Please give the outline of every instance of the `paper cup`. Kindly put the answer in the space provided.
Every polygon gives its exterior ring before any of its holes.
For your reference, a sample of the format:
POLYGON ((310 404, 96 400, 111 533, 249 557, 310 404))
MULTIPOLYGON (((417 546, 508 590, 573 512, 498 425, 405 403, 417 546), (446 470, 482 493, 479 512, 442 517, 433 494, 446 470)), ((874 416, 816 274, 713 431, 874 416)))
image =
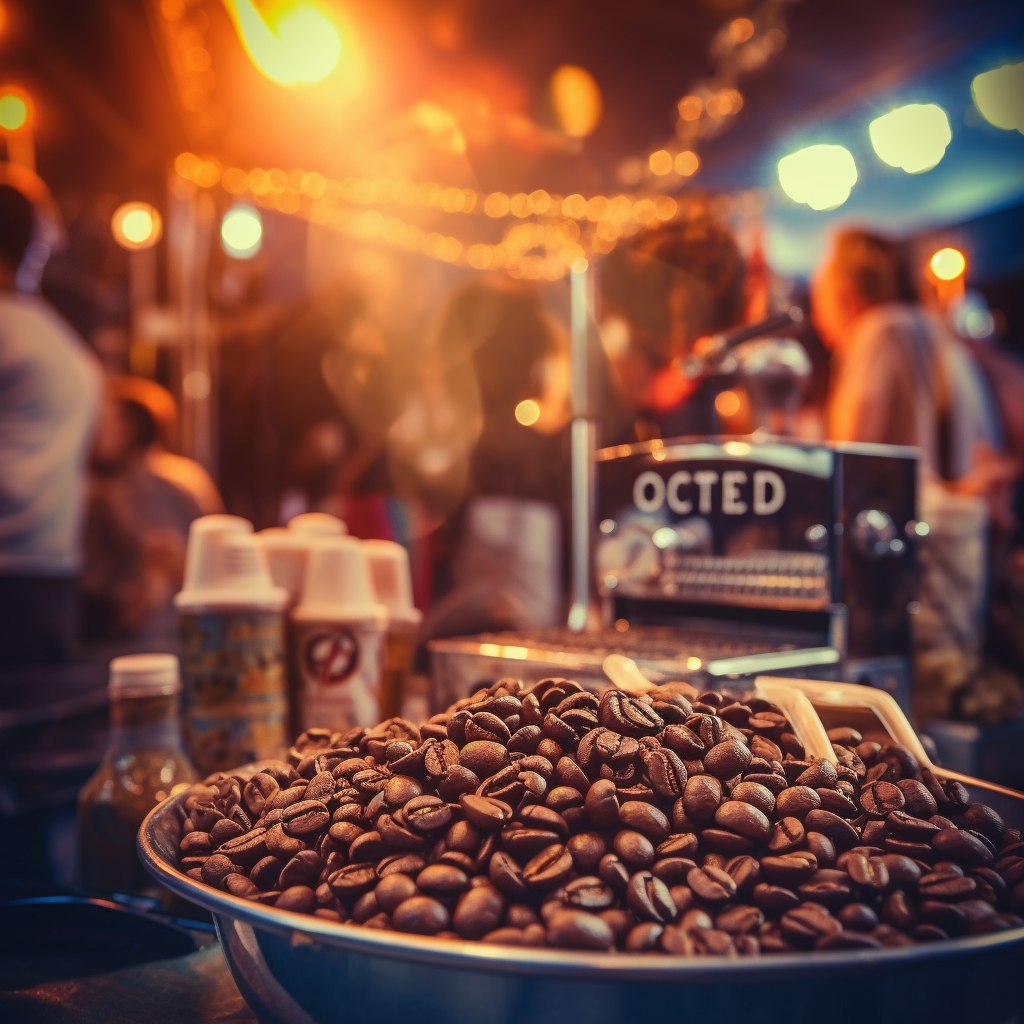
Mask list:
POLYGON ((380 721, 384 643, 387 618, 385 607, 376 602, 366 558, 358 540, 338 535, 311 546, 301 601, 292 612, 289 639, 293 732, 316 726, 342 731, 357 726, 371 726, 380 721))

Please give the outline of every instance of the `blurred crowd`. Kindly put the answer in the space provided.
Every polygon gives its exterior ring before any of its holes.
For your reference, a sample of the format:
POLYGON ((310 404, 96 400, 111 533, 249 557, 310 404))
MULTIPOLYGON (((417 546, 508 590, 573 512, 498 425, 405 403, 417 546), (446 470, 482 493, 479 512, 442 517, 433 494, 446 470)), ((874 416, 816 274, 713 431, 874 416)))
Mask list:
MULTIPOLYGON (((396 337, 380 304, 354 281, 319 291, 265 324, 260 341, 224 347, 220 355, 220 492, 205 468, 179 454, 177 399, 155 380, 131 374, 104 350, 105 329, 87 328, 69 289, 45 289, 61 306, 18 286, 18 273, 39 229, 33 203, 13 185, 2 184, 0 205, 0 665, 69 660, 79 643, 172 635, 171 597, 180 586, 188 526, 195 517, 229 507, 264 528, 310 510, 331 511, 358 537, 396 539, 411 551, 416 601, 426 612, 423 638, 563 623, 569 500, 570 373, 565 310, 543 288, 497 276, 478 276, 453 286, 415 336, 396 337)), ((1024 369, 1018 357, 994 344, 968 341, 952 329, 947 296, 911 274, 902 246, 878 234, 852 229, 838 234, 810 284, 810 320, 800 334, 812 371, 789 430, 805 439, 914 445, 922 451, 921 503, 937 521, 981 521, 989 558, 983 568, 988 624, 975 647, 935 644, 945 654, 930 664, 928 713, 1004 718, 1024 705, 1024 538, 1021 534, 1024 369)), ((756 247, 743 251, 729 228, 709 215, 648 229, 620 246, 598 266, 591 349, 591 410, 602 445, 692 434, 746 433, 765 426, 735 369, 699 379, 686 375, 683 362, 710 336, 762 318, 802 296, 770 275, 756 247)), ((941 595, 951 587, 948 569, 926 565, 923 585, 941 595)), ((957 609, 938 609, 932 630, 941 635, 957 609)))

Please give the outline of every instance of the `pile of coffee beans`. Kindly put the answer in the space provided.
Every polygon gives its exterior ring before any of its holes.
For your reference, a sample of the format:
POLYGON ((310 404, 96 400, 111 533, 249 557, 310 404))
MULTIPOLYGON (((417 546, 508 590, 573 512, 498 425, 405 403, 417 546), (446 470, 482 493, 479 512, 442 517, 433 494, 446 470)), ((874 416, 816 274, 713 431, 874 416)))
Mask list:
POLYGON ((417 727, 399 718, 343 734, 311 729, 300 737, 286 762, 271 762, 253 776, 213 774, 186 796, 180 868, 194 879, 261 904, 372 928, 514 945, 697 955, 747 955, 809 949, 850 950, 897 946, 1021 927, 1024 908, 1024 841, 990 807, 971 802, 963 785, 933 775, 905 748, 866 741, 852 728, 829 733, 837 760, 809 759, 779 708, 753 695, 738 700, 672 683, 639 698, 611 689, 594 695, 572 681, 551 678, 528 687, 506 678, 417 727))

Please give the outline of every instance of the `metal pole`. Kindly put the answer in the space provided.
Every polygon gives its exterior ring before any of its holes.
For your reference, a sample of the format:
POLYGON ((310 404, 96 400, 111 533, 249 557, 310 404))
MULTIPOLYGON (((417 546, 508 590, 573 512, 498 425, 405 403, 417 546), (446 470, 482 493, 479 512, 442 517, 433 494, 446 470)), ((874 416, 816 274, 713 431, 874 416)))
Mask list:
POLYGON ((589 374, 587 269, 570 273, 571 368, 573 421, 571 427, 572 567, 572 602, 567 623, 571 630, 580 632, 593 625, 596 619, 591 613, 591 535, 593 526, 595 429, 590 417, 588 386, 589 374))

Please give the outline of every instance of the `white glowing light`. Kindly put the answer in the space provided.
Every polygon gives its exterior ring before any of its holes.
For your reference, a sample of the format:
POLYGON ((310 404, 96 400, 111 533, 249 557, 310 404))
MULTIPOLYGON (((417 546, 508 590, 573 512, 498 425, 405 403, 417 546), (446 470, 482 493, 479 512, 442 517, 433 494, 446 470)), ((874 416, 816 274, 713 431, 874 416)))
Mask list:
POLYGON ((946 247, 935 252, 929 262, 930 269, 937 279, 944 281, 951 281, 962 275, 966 268, 966 261, 963 253, 953 247, 946 247))
POLYGON ((539 420, 541 412, 539 403, 532 399, 527 399, 518 403, 515 408, 514 412, 516 420, 522 425, 527 426, 532 426, 539 420))
POLYGON ((853 155, 843 146, 819 144, 802 149, 780 160, 778 166, 780 184, 787 195, 796 202, 805 204, 818 211, 833 209, 843 204, 847 199, 858 177, 853 155))
POLYGON ((252 206, 240 205, 232 208, 225 213, 221 225, 221 240, 224 251, 230 256, 241 259, 247 259, 258 253, 262 243, 263 228, 260 213, 252 206))
POLYGON ((945 111, 935 104, 910 104, 898 108, 872 121, 869 126, 869 135, 876 154, 887 164, 913 174, 925 172, 933 168, 941 161, 952 138, 949 121, 945 111))
POLYGON ((994 126, 1008 130, 1016 130, 1024 134, 1024 62, 1003 66, 975 77, 971 84, 972 96, 979 111, 994 126))

